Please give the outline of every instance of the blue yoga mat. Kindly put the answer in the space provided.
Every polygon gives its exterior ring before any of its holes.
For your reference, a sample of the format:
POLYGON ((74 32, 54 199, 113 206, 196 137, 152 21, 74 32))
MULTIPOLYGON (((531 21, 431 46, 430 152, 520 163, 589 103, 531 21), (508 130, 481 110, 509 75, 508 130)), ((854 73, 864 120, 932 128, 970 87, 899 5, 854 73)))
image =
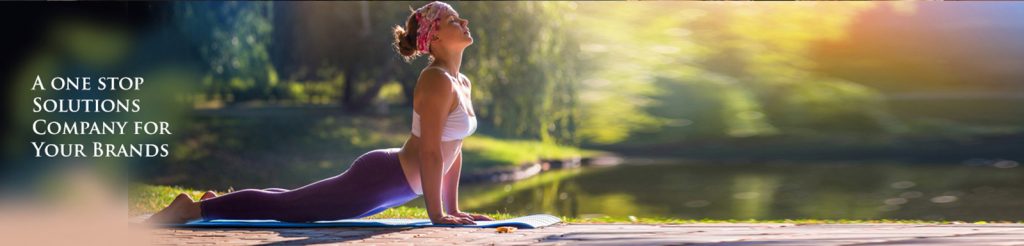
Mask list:
POLYGON ((560 218, 546 214, 535 214, 526 216, 503 220, 489 221, 475 221, 476 225, 434 225, 427 219, 351 219, 328 221, 321 221, 305 223, 282 222, 274 220, 229 220, 225 219, 209 220, 197 220, 183 224, 171 225, 175 227, 230 227, 234 228, 245 227, 272 228, 309 228, 332 227, 451 227, 492 228, 503 226, 511 226, 524 229, 529 229, 538 228, 555 224, 561 222, 560 218))

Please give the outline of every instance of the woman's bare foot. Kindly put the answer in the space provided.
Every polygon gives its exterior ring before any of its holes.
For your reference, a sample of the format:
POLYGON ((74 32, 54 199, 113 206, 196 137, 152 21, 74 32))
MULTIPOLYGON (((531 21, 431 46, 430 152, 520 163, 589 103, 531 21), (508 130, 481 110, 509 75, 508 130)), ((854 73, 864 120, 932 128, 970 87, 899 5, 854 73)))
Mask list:
POLYGON ((217 197, 218 196, 215 192, 211 191, 207 191, 201 196, 200 201, 208 199, 217 197))
POLYGON ((181 224, 201 217, 199 202, 193 202, 187 194, 182 193, 177 196, 168 207, 156 213, 146 220, 147 223, 156 224, 181 224))

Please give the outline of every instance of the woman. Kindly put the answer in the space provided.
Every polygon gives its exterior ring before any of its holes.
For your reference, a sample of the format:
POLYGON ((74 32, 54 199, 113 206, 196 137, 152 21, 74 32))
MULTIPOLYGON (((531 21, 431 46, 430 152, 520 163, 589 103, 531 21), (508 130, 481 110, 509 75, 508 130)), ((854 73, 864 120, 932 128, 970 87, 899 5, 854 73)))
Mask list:
POLYGON ((464 49, 474 42, 468 30, 468 21, 462 18, 446 3, 432 2, 414 11, 408 18, 404 27, 394 27, 395 47, 407 62, 423 54, 430 56, 430 64, 421 71, 414 94, 412 134, 401 148, 377 149, 361 155, 344 173, 292 190, 273 188, 261 190, 247 189, 219 196, 211 192, 205 193, 199 202, 194 202, 185 194, 180 194, 168 207, 152 216, 150 221, 158 223, 182 223, 196 219, 273 219, 281 221, 298 222, 360 218, 378 213, 388 208, 403 204, 423 194, 432 224, 472 224, 478 220, 494 220, 488 216, 463 212, 458 208, 458 185, 462 159, 462 140, 476 131, 476 117, 470 100, 471 82, 459 72, 464 49))

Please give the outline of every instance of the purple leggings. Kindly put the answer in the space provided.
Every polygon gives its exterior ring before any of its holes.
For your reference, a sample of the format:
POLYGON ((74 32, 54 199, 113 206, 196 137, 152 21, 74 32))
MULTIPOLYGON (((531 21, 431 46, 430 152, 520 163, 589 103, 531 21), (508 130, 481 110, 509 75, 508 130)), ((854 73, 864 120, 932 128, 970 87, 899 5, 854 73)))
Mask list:
POLYGON ((287 222, 303 222, 360 218, 376 214, 389 208, 403 204, 419 196, 411 188, 404 174, 398 156, 399 147, 369 151, 356 159, 348 170, 338 175, 292 190, 276 188, 240 190, 200 202, 202 218, 206 220, 221 219, 270 219, 287 222))

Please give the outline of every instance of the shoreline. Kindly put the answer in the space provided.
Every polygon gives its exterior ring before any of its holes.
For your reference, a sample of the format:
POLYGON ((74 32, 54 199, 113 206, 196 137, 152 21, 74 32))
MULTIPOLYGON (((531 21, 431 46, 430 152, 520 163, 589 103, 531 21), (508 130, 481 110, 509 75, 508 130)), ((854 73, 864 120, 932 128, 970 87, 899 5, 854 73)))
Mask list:
POLYGON ((609 166, 616 166, 622 163, 623 157, 617 154, 611 153, 607 153, 598 155, 586 157, 576 157, 561 159, 540 159, 534 162, 522 163, 512 167, 496 167, 467 173, 460 177, 460 182, 465 184, 490 182, 497 183, 511 181, 516 181, 532 177, 544 172, 554 170, 582 168, 586 167, 609 166))

